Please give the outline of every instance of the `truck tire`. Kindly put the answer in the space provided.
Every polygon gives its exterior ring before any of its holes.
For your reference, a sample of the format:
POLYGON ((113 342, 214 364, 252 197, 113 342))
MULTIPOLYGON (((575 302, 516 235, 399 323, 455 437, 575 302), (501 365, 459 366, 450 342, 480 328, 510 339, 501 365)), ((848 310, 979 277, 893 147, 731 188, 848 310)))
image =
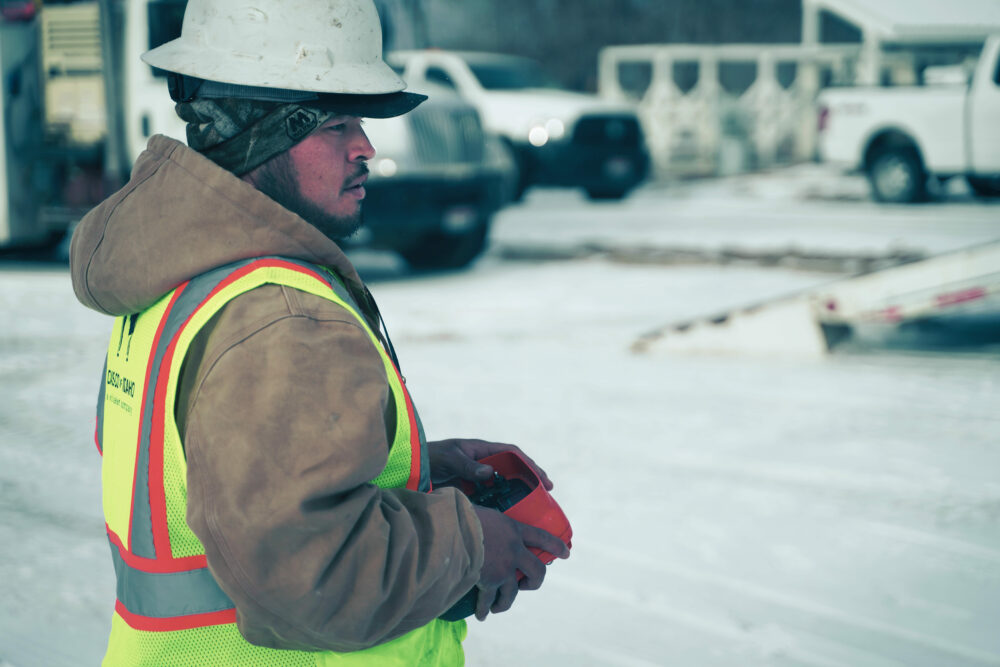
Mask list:
POLYGON ((917 151, 912 146, 889 146, 877 153, 871 161, 868 170, 868 176, 874 198, 878 201, 886 203, 911 203, 923 201, 927 198, 927 176, 917 151))
POLYGON ((529 165, 524 158, 517 158, 515 153, 514 167, 515 175, 514 181, 515 185, 512 195, 512 202, 522 202, 526 192, 531 185, 529 169, 529 165))
POLYGON ((413 269, 421 270, 436 269, 457 269, 467 266, 482 253, 487 244, 489 226, 488 221, 483 221, 470 231, 459 235, 436 232, 424 237, 416 243, 400 251, 401 255, 413 269))
POLYGON ((993 198, 1000 197, 1000 176, 990 177, 970 176, 965 177, 969 186, 977 196, 985 198, 993 198))

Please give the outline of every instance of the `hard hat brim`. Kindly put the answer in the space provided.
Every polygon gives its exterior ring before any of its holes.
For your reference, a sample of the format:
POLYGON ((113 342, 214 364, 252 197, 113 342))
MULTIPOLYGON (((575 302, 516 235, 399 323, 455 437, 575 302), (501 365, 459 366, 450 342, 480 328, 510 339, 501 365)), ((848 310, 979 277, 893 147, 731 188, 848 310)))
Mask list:
POLYGON ((313 107, 328 111, 332 111, 343 114, 371 118, 389 118, 402 115, 410 111, 427 99, 427 95, 403 91, 383 94, 341 94, 329 93, 319 94, 318 99, 300 102, 302 106, 313 107))

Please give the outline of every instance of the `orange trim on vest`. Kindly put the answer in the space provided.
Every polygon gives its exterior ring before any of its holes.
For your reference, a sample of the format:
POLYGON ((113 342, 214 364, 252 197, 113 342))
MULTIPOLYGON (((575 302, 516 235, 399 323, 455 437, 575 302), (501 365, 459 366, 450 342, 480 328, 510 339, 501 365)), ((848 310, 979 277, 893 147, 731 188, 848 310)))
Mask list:
POLYGON ((103 457, 103 452, 101 448, 100 440, 99 435, 99 419, 95 416, 95 421, 94 442, 96 447, 99 454, 103 457))
POLYGON ((115 610, 130 627, 137 630, 154 632, 177 631, 203 627, 236 623, 236 608, 214 612, 164 618, 154 618, 131 613, 120 601, 116 599, 115 610))
POLYGON ((403 380, 399 370, 393 363, 393 368, 399 381, 406 403, 406 408, 410 426, 411 469, 409 477, 405 486, 408 490, 415 491, 419 490, 421 456, 421 447, 419 435, 419 431, 415 416, 415 411, 408 391, 403 380))
POLYGON ((157 573, 170 573, 188 571, 207 567, 207 560, 205 555, 199 555, 179 558, 165 559, 153 559, 137 556, 125 549, 121 540, 106 524, 107 533, 112 543, 118 550, 123 560, 129 567, 146 572, 157 573))

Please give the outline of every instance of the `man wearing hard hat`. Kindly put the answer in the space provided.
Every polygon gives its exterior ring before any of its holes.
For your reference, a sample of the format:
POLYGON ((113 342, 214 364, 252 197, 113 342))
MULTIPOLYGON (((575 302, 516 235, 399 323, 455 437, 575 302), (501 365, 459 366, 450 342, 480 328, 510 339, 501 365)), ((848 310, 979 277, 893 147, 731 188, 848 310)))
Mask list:
POLYGON ((70 259, 74 289, 83 304, 116 317, 101 384, 95 440, 102 457, 103 504, 118 590, 105 665, 462 665, 465 622, 439 619, 470 589, 477 589, 476 617, 510 609, 518 590, 539 588, 546 568, 529 547, 565 557, 568 547, 551 534, 476 505, 445 482, 489 479, 494 470, 476 460, 517 447, 476 440, 428 442, 372 297, 335 240, 351 234, 358 225, 372 148, 360 118, 403 115, 421 102, 381 59, 380 24, 371 0, 291 1, 189 0, 180 37, 142 56, 148 64, 170 72, 170 91, 187 126, 188 145, 155 135, 135 164, 130 183, 83 218, 74 235, 70 259))

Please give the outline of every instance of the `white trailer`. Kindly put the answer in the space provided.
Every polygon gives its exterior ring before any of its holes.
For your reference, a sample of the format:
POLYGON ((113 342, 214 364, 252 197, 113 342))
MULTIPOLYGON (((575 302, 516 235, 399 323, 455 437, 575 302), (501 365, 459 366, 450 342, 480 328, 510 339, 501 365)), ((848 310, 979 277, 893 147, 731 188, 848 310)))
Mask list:
POLYGON ((632 347, 636 353, 678 352, 755 353, 821 357, 855 331, 882 331, 946 318, 973 317, 992 324, 1000 319, 1000 240, 927 259, 833 282, 825 286, 781 298, 691 320, 670 323, 640 337, 632 347))

